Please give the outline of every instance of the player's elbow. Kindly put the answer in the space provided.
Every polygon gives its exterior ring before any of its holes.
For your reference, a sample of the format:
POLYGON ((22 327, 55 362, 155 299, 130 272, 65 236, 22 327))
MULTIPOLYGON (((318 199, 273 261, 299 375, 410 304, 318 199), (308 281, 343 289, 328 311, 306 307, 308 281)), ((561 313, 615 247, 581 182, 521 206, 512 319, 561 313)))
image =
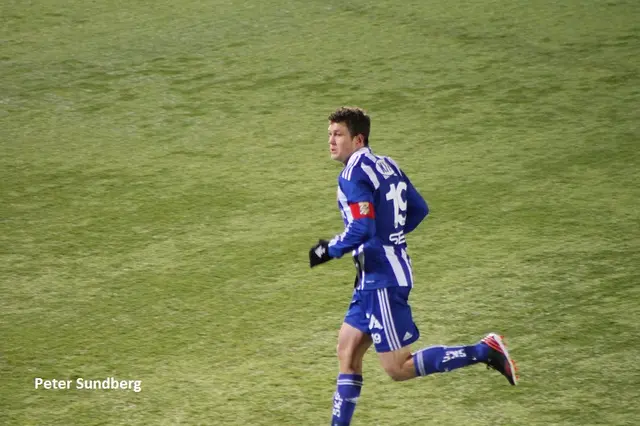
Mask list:
POLYGON ((417 208, 418 214, 423 220, 429 213, 429 209, 428 205, 424 199, 421 199, 422 202, 418 204, 417 208))
POLYGON ((409 212, 410 216, 411 216, 416 219, 414 220, 418 223, 422 222, 422 220, 426 218, 429 213, 429 209, 427 204, 426 203, 421 203, 412 207, 409 212))
POLYGON ((429 213, 428 205, 425 203, 422 205, 418 206, 418 207, 415 212, 415 216, 418 218, 417 222, 420 223, 426 218, 429 213))

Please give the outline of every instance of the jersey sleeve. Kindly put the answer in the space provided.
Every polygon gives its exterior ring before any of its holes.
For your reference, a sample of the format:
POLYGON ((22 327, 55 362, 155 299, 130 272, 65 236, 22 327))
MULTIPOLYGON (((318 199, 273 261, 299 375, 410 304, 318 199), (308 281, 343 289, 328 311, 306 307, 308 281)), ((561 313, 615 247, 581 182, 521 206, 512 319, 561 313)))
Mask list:
POLYGON ((428 206, 425 200, 419 192, 415 188, 405 173, 404 177, 407 184, 407 216, 404 229, 405 235, 411 232, 425 219, 429 212, 428 206))
POLYGON ((346 179, 341 176, 338 182, 339 188, 346 197, 348 206, 347 214, 351 219, 342 233, 334 237, 329 243, 329 254, 331 257, 338 258, 355 249, 363 243, 375 235, 375 227, 374 190, 369 181, 363 176, 361 170, 354 170, 351 174, 350 179, 346 179))

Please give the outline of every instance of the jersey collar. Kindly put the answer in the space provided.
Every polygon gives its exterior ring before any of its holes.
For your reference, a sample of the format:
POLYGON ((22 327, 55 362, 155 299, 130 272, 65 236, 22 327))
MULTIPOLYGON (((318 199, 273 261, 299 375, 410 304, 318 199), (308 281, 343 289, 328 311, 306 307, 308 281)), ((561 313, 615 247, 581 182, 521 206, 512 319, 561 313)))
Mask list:
POLYGON ((361 154, 368 153, 372 153, 372 151, 368 145, 357 150, 351 154, 348 160, 345 164, 345 168, 346 167, 350 165, 358 159, 361 155, 361 154))

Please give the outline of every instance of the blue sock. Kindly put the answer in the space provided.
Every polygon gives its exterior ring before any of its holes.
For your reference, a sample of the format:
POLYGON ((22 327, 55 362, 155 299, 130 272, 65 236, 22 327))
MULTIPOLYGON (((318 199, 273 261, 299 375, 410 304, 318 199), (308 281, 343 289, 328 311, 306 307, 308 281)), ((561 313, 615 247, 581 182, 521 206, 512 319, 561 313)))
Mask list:
POLYGON ((357 400, 360 395, 363 382, 363 376, 355 374, 341 374, 338 375, 337 384, 337 389, 334 395, 333 406, 333 414, 331 426, 347 426, 351 423, 351 418, 355 410, 357 400))
POLYGON ((482 342, 474 345, 449 347, 441 346, 436 346, 425 348, 413 354, 413 360, 415 369, 417 376, 424 376, 435 373, 445 372, 475 364, 481 362, 487 362, 488 346, 482 342))

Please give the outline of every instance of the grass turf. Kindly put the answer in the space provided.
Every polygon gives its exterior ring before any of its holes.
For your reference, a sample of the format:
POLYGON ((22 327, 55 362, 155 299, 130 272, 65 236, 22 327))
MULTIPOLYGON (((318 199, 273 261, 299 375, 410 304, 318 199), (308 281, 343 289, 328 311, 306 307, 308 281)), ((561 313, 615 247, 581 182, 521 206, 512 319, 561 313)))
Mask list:
POLYGON ((319 425, 328 423, 336 370, 335 337, 350 296, 353 268, 347 258, 310 272, 305 253, 317 237, 329 237, 342 230, 334 198, 339 165, 329 162, 326 143, 326 116, 337 106, 356 103, 372 113, 372 149, 395 157, 423 193, 433 212, 409 239, 417 283, 411 301, 422 336, 416 347, 472 342, 491 330, 505 333, 521 369, 522 385, 511 389, 500 375, 478 367, 403 383, 393 383, 382 373, 372 352, 365 359, 365 384, 353 424, 393 425, 455 423, 478 425, 622 425, 635 423, 640 374, 634 360, 640 346, 640 204, 639 103, 640 7, 634 1, 462 1, 453 6, 443 1, 318 2, 286 1, 240 2, 44 1, 2 3, 0 38, 0 292, 0 424, 122 424, 319 425), (97 379, 111 376, 142 381, 142 391, 34 390, 34 378, 97 379))

